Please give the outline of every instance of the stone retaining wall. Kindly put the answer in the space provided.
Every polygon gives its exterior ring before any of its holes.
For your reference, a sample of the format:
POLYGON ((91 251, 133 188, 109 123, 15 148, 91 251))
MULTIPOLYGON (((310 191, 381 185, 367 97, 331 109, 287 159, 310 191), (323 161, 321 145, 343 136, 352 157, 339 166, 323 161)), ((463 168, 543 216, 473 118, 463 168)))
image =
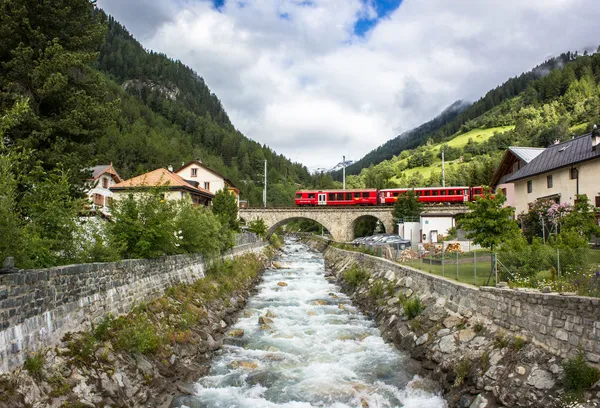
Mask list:
MULTIPOLYGON (((167 288, 180 283, 191 283, 204 277, 204 259, 196 255, 178 255, 153 259, 124 260, 117 262, 72 265, 38 270, 24 270, 0 276, 0 373, 6 373, 21 365, 28 353, 57 344, 67 332, 89 329, 92 323, 100 321, 109 314, 117 315, 128 313, 134 306, 160 296, 167 288)), ((230 257, 261 248, 264 244, 260 242, 238 246, 225 257, 230 257)))
POLYGON ((428 274, 412 268, 384 259, 360 253, 342 250, 329 246, 324 254, 343 254, 349 264, 354 263, 361 265, 369 272, 391 272, 394 280, 409 276, 412 280, 412 289, 420 296, 437 296, 446 298, 446 308, 467 317, 476 315, 489 320, 506 330, 522 336, 551 353, 563 358, 573 356, 581 348, 585 353, 587 361, 600 368, 600 298, 574 296, 566 296, 555 293, 542 293, 509 288, 479 287, 428 274))

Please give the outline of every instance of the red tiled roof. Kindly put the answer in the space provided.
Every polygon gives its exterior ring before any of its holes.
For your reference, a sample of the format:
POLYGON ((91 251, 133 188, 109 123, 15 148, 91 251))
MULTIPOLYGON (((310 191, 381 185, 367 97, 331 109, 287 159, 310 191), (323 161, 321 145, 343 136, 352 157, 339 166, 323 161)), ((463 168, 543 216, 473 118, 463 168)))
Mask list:
POLYGON ((141 175, 121 182, 111 187, 111 190, 117 190, 144 187, 150 187, 167 186, 175 189, 179 188, 205 195, 214 196, 211 192, 203 188, 193 186, 178 175, 164 168, 160 168, 141 175))

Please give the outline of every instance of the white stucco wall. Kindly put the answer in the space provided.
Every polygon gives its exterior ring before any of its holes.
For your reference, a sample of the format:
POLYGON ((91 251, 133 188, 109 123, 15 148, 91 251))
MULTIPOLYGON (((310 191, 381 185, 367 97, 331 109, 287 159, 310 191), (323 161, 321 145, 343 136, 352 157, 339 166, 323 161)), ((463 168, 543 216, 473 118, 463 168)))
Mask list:
MULTIPOLYGON (((573 205, 577 192, 577 179, 570 180, 570 166, 526 179, 520 180, 514 183, 515 193, 515 200, 516 214, 529 211, 529 204, 540 198, 556 194, 560 194, 560 203, 566 202, 573 205), (552 188, 547 188, 547 176, 552 174, 553 184, 552 188), (532 180, 533 192, 527 193, 527 181, 532 180)), ((578 168, 579 186, 579 194, 586 194, 594 206, 595 202, 595 197, 600 195, 600 159, 581 163, 573 167, 578 168)))
POLYGON ((449 229, 455 226, 455 222, 453 216, 428 216, 424 215, 426 216, 421 216, 421 237, 423 243, 432 243, 432 231, 437 231, 438 236, 442 235, 446 235, 449 229))
POLYGON ((209 190, 210 192, 214 194, 225 187, 225 182, 223 178, 213 173, 198 165, 193 163, 177 172, 177 174, 186 180, 195 181, 199 182, 199 187, 209 190), (193 169, 197 170, 196 176, 192 176, 193 169), (205 183, 209 183, 208 189, 205 187, 205 183))

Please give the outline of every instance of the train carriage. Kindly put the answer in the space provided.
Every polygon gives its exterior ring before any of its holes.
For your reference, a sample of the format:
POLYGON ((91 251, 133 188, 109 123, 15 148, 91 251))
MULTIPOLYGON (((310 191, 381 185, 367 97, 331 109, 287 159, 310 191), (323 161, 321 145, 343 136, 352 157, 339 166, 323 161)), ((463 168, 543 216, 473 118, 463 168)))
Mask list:
MULTIPOLYGON (((417 197, 419 202, 450 202, 466 202, 470 201, 470 187, 430 187, 428 188, 417 188, 413 189, 416 197, 417 197)), ((395 189, 385 189, 379 190, 379 200, 381 204, 391 205, 395 203, 398 197, 408 193, 411 189, 405 188, 397 188, 395 189)))
POLYGON ((378 200, 377 189, 348 189, 346 190, 340 189, 338 190, 313 190, 297 191, 295 198, 295 204, 299 206, 336 206, 359 205, 378 205, 378 200))

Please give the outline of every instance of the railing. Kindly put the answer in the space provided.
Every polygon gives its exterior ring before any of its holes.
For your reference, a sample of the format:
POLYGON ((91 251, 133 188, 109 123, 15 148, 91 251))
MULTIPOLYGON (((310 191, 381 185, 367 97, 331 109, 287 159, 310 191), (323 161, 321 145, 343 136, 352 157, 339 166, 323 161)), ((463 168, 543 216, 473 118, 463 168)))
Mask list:
POLYGON ((243 233, 239 233, 235 234, 235 246, 238 246, 251 243, 257 242, 261 240, 261 239, 257 234, 250 232, 241 232, 243 233))

